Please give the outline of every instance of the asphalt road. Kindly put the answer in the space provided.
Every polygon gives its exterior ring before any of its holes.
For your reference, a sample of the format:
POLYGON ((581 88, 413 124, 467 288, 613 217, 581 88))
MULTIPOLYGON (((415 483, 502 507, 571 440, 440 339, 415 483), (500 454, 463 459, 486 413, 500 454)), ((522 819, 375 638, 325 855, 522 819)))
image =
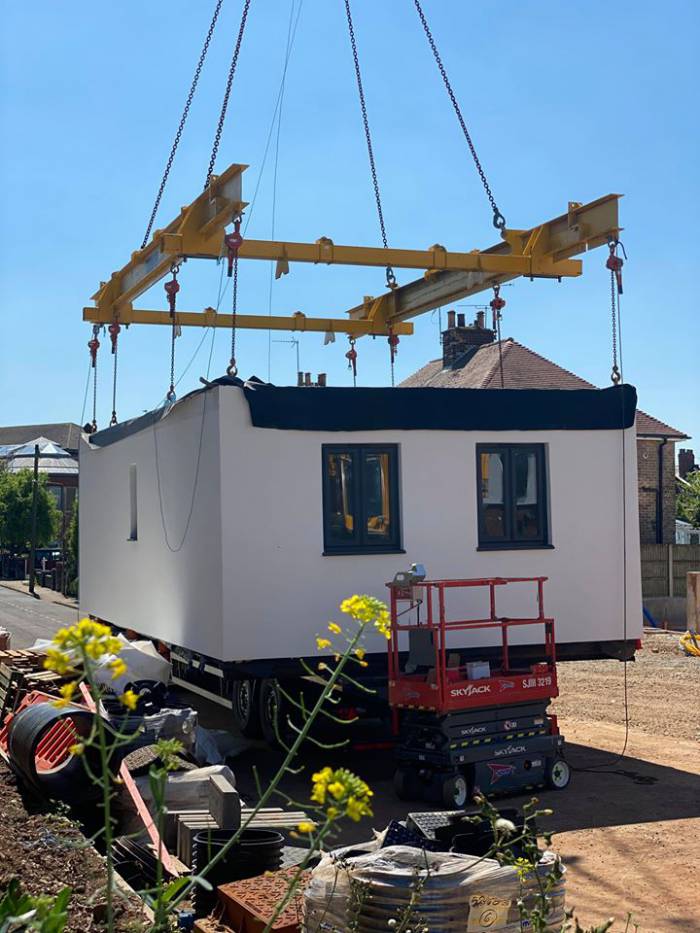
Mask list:
POLYGON ((30 647, 37 638, 51 638, 54 632, 61 626, 75 622, 79 615, 76 609, 44 600, 39 600, 25 594, 0 586, 0 626, 11 632, 11 647, 15 649, 30 647))

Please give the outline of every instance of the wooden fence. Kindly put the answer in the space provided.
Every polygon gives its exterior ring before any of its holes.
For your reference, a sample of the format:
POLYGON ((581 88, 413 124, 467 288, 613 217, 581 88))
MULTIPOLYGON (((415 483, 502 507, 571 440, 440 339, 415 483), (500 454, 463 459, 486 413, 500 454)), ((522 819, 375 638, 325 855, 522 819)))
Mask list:
POLYGON ((641 549, 642 589, 643 598, 676 596, 677 597, 686 597, 686 576, 689 571, 700 571, 700 545, 675 544, 671 545, 653 544, 642 544, 641 549))

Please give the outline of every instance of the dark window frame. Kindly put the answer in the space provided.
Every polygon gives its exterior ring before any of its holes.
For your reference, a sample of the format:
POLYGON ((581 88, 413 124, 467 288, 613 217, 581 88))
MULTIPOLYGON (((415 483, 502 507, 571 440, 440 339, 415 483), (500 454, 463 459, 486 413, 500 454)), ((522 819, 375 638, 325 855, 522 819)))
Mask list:
POLYGON ((400 504, 400 495, 399 444, 322 444, 322 515, 323 523, 324 555, 336 555, 405 553, 402 548, 400 504), (377 544, 369 539, 366 526, 367 522, 366 502, 363 497, 364 471, 364 456, 368 453, 378 453, 389 454, 389 489, 392 529, 391 539, 377 544), (330 518, 331 491, 330 487, 331 481, 327 465, 328 456, 334 454, 351 454, 353 461, 353 496, 357 513, 355 518, 352 541, 338 542, 333 540, 330 518))
POLYGON ((548 496, 548 464, 545 444, 541 443, 485 443, 476 445, 476 484, 478 527, 478 550, 491 550, 540 549, 553 547, 550 538, 548 496), (516 497, 515 492, 515 472, 512 466, 513 452, 533 453, 535 457, 537 476, 537 513, 538 523, 541 533, 535 538, 517 538, 515 532, 516 497), (504 465, 504 519, 505 533, 503 537, 489 536, 486 529, 485 510, 482 494, 481 454, 500 454, 504 465))

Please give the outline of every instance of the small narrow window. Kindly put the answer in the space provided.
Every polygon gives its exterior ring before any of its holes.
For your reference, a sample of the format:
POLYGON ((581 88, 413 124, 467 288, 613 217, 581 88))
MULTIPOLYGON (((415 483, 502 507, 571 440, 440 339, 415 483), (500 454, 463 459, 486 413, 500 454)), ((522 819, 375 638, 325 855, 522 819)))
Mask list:
POLYGON ((549 546, 546 501, 546 466, 544 445, 514 445, 477 445, 479 547, 485 548, 521 548, 549 546))
POLYGON ((323 483, 324 553, 342 553, 399 551, 400 547, 398 476, 398 448, 394 445, 343 446, 323 445, 323 483))
POLYGON ((137 493, 137 466, 132 464, 129 468, 129 483, 130 505, 130 532, 128 541, 136 541, 138 537, 137 493))

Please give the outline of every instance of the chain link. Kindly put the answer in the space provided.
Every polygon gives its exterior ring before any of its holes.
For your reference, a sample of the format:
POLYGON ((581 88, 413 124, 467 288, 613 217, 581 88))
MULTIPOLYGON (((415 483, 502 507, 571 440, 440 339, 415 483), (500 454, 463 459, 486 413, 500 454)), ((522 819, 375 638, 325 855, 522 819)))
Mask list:
POLYGON ((160 185, 141 246, 141 250, 147 245, 164 191, 180 141, 198 83, 204 62, 206 58, 223 0, 217 0, 214 12, 194 74, 183 111, 160 185))
POLYGON ((498 208, 481 164, 453 89, 419 0, 414 0, 415 6, 447 92, 468 145, 483 186, 493 211, 493 226, 502 231, 507 227, 505 218, 498 208))
POLYGON ((205 191, 209 185, 213 172, 220 143, 230 95, 248 15, 251 0, 244 0, 244 4, 238 33, 231 61, 223 100, 214 140, 204 187, 205 191))
POLYGON ((115 345, 113 357, 113 376, 112 399, 113 406, 111 419, 110 420, 110 426, 115 426, 118 422, 116 408, 117 380, 118 349, 118 345, 115 345))
POLYGON ((93 415, 91 424, 93 434, 97 429, 97 422, 96 418, 97 406, 97 356, 95 359, 95 364, 93 368, 93 415))
POLYGON ((618 310, 617 289, 615 272, 611 268, 610 273, 611 303, 612 346, 612 361, 611 380, 615 386, 621 381, 621 374, 618 365, 617 339, 618 321, 618 310))
MULTIPOLYGON (((349 0, 345 0, 345 6, 357 84, 370 167, 372 181, 383 247, 388 250, 388 243, 380 191, 365 97, 363 87, 356 40, 349 0)), ((386 266, 386 277, 387 285, 391 290, 397 287, 396 277, 390 264, 386 266)))
POLYGON ((232 315, 231 338, 231 352, 230 363, 226 370, 227 375, 231 377, 236 377, 238 373, 236 358, 237 315, 238 277, 238 253, 236 252, 233 262, 232 287, 232 315))

